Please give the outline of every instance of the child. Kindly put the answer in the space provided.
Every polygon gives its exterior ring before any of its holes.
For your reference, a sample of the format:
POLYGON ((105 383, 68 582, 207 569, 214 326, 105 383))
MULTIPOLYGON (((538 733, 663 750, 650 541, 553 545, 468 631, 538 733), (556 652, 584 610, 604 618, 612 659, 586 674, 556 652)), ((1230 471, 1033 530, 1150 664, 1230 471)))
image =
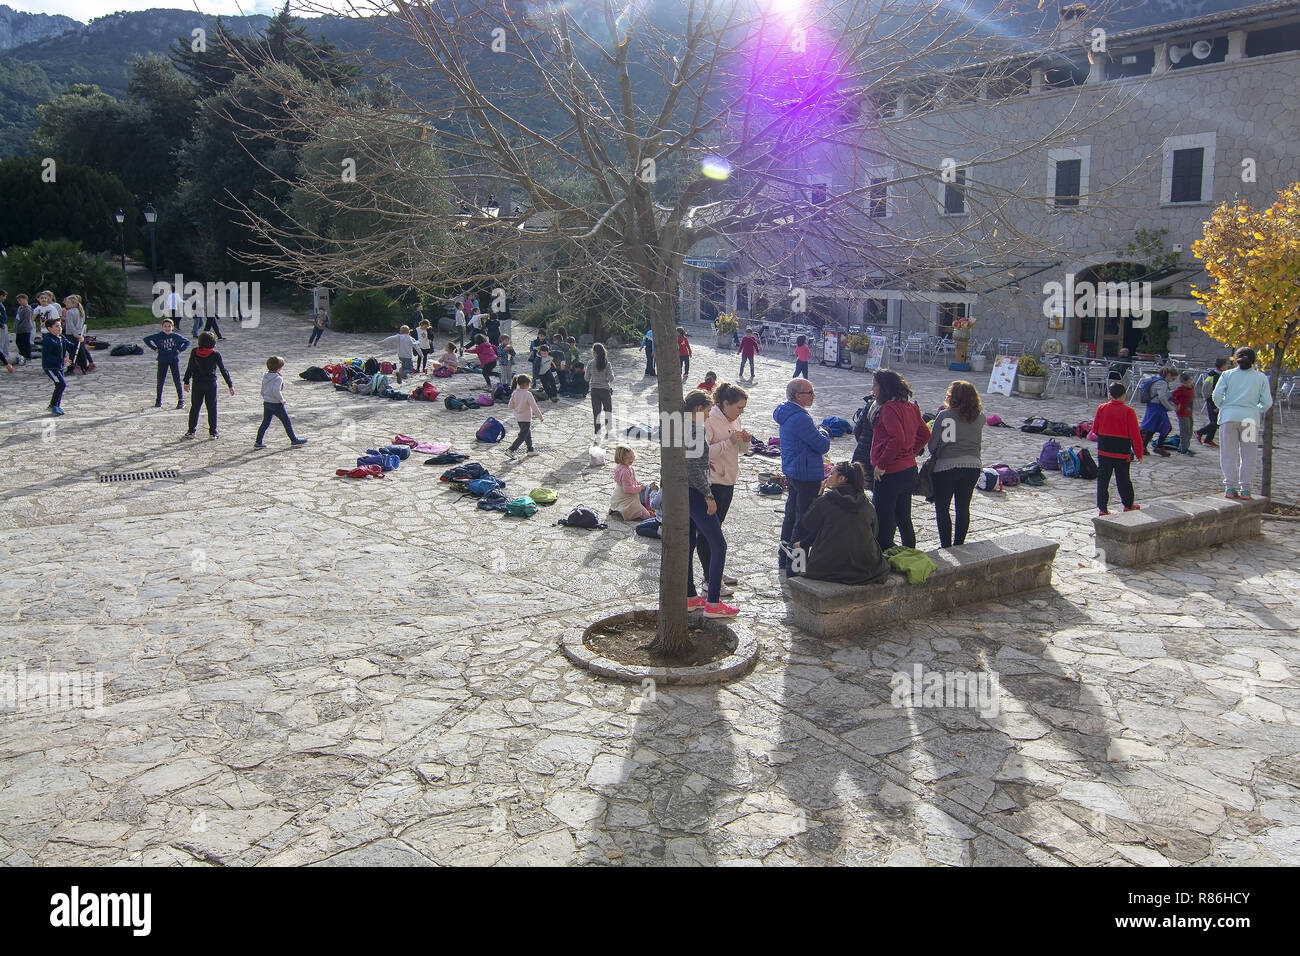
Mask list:
POLYGON ((594 434, 598 437, 601 432, 601 415, 603 411, 605 422, 605 430, 607 434, 612 430, 612 386, 614 378, 606 347, 599 342, 592 345, 593 353, 593 362, 584 371, 585 380, 590 382, 590 396, 594 426, 594 434))
POLYGON ((521 444, 527 443, 527 454, 535 454, 531 432, 532 418, 542 421, 543 417, 531 392, 531 380, 528 375, 520 375, 512 380, 512 392, 508 405, 514 413, 519 430, 519 434, 507 451, 507 455, 513 459, 521 444))
POLYGON ((298 438, 295 434, 284 404, 282 392, 284 382, 280 372, 286 362, 280 356, 272 356, 266 360, 267 373, 262 377, 261 392, 264 408, 263 418, 257 434, 254 449, 262 449, 266 447, 263 440, 272 419, 277 418, 281 421, 291 442, 291 447, 299 447, 306 444, 308 440, 298 438))
POLYGON ((1125 401, 1126 388, 1122 383, 1116 382, 1109 386, 1110 401, 1099 406, 1094 415, 1093 428, 1098 437, 1097 503, 1100 517, 1108 515, 1110 479, 1113 472, 1125 512, 1140 509, 1134 502, 1134 491, 1130 475, 1130 459, 1141 461, 1145 447, 1144 437, 1139 428, 1135 411, 1125 401))
POLYGON ((748 362, 750 370, 750 382, 754 380, 754 364, 755 356, 761 352, 759 340, 751 327, 746 332, 740 343, 739 348, 741 359, 739 377, 743 377, 746 362, 748 362))
POLYGON ((1162 447, 1163 439, 1173 430, 1167 413, 1175 409, 1169 398, 1170 384, 1177 376, 1176 370, 1171 367, 1165 367, 1153 378, 1149 390, 1149 399, 1140 427, 1145 449, 1146 445, 1155 437, 1154 451, 1163 457, 1170 457, 1170 452, 1162 447))
MULTIPOLYGON (((55 386, 48 409, 56 416, 62 416, 64 412, 61 407, 61 399, 66 387, 66 380, 64 376, 65 361, 69 370, 72 366, 70 356, 76 352, 77 344, 63 335, 61 318, 54 317, 44 319, 45 334, 42 339, 42 369, 55 386)), ((41 293, 41 297, 46 297, 49 293, 41 293)))
POLYGON ((86 331, 86 320, 79 296, 70 294, 64 299, 63 323, 67 338, 77 343, 78 347, 74 355, 74 363, 81 368, 83 375, 96 369, 96 365, 90 357, 89 350, 85 343, 86 331))
POLYGON ((580 361, 572 365, 569 377, 562 386, 562 392, 566 397, 583 398, 588 396, 589 384, 586 375, 586 366, 580 361))
POLYGON ((808 371, 811 352, 805 335, 798 335, 794 352, 796 361, 792 378, 802 376, 806 381, 809 377, 808 371))
POLYGON ((1173 390, 1171 400, 1177 410, 1177 414, 1179 425, 1179 454, 1190 455, 1196 454, 1191 449, 1193 430, 1193 415, 1192 406, 1194 401, 1193 376, 1188 372, 1184 372, 1179 375, 1179 387, 1173 390))
POLYGON ((499 340, 498 355, 498 368, 499 378, 502 383, 512 383, 514 379, 514 366, 516 358, 516 351, 512 345, 508 335, 501 335, 499 340))
POLYGON ((318 344, 322 337, 324 331, 329 323, 329 319, 327 311, 321 310, 313 313, 313 326, 309 340, 309 347, 318 344))
POLYGON ((145 345, 157 353, 156 408, 162 407, 161 398, 168 373, 170 372, 177 396, 177 409, 183 409, 184 405, 179 364, 179 355, 189 347, 189 341, 173 332, 174 326, 172 319, 166 318, 161 321, 161 332, 144 337, 145 345))
POLYGON ((712 394, 713 390, 717 383, 717 377, 716 372, 710 370, 706 372, 704 380, 696 386, 697 389, 705 391, 712 394))
POLYGON ((690 516, 690 531, 688 555, 687 611, 703 608, 705 618, 735 617, 739 609, 721 602, 721 590, 725 577, 727 546, 710 480, 710 451, 705 432, 706 419, 714 405, 710 395, 694 389, 684 398, 682 412, 686 417, 686 461, 688 481, 688 504, 690 516), (709 557, 707 597, 696 593, 694 567, 696 550, 701 536, 708 540, 709 557))
POLYGON ((689 340, 683 327, 676 327, 678 352, 682 367, 682 375, 684 379, 689 373, 690 358, 692 354, 692 349, 689 340))
POLYGON ((542 347, 547 345, 546 336, 544 330, 538 329, 536 336, 529 344, 529 360, 532 366, 532 372, 533 378, 539 377, 541 373, 540 366, 539 351, 542 347))
POLYGON ((1195 433, 1198 442, 1207 447, 1215 448, 1219 447, 1215 439, 1218 429, 1219 410, 1213 399, 1213 391, 1229 362, 1228 358, 1220 357, 1215 360, 1214 369, 1209 372, 1203 385, 1204 405, 1207 417, 1207 423, 1195 433))
POLYGON ((195 436, 200 408, 206 404, 209 433, 212 438, 218 437, 217 424, 217 372, 224 378, 231 396, 235 394, 232 381, 219 352, 215 351, 216 337, 212 332, 204 331, 199 334, 197 346, 191 353, 183 381, 184 390, 188 392, 191 388, 191 379, 195 380, 194 399, 191 403, 188 432, 182 438, 191 439, 195 436))
POLYGON ((395 343, 400 366, 396 376, 398 383, 402 383, 405 376, 413 373, 415 351, 418 347, 418 342, 411 337, 409 325, 402 325, 397 334, 383 339, 378 345, 383 346, 395 343))
POLYGON ((481 368, 481 372, 485 380, 485 386, 490 393, 493 386, 491 376, 497 364, 497 351, 487 340, 484 334, 479 333, 474 336, 474 345, 463 351, 474 354, 478 360, 481 368))
POLYGON ((541 369, 539 380, 546 394, 553 403, 558 403, 558 382, 557 378, 558 372, 556 360, 552 357, 549 346, 543 345, 538 349, 539 365, 541 369))
POLYGON ((459 361, 456 343, 449 341, 439 360, 434 363, 433 373, 442 377, 457 373, 459 361))
POLYGON ((417 339, 419 351, 416 367, 416 372, 427 372, 429 356, 432 352, 431 331, 431 322, 427 319, 421 319, 417 329, 417 339))
POLYGON ((632 465, 635 460, 635 455, 631 448, 624 446, 617 446, 614 453, 615 468, 613 474, 615 489, 609 511, 619 513, 625 520, 640 521, 655 516, 656 512, 649 505, 649 494, 658 489, 658 484, 653 482, 648 486, 637 481, 632 465))
POLYGON ((32 351, 35 333, 34 314, 32 307, 28 303, 28 297, 25 293, 21 293, 16 296, 17 308, 15 315, 15 333, 17 340, 17 348, 24 361, 30 361, 32 357, 32 351))
POLYGON ((575 337, 568 337, 566 340, 566 351, 565 358, 568 368, 573 371, 580 362, 580 354, 575 337))

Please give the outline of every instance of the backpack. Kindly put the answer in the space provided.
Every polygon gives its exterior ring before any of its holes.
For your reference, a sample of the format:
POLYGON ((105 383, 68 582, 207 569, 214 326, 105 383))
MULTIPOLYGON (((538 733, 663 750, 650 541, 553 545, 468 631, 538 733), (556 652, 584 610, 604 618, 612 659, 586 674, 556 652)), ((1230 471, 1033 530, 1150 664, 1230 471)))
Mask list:
POLYGON ((445 465, 449 464, 454 465, 464 462, 469 457, 465 454, 447 451, 425 460, 424 464, 429 465, 445 465))
POLYGON ((410 456, 411 452, 410 446, 403 444, 392 444, 379 447, 379 452, 386 454, 394 455, 403 461, 407 460, 410 456))
POLYGON ((625 431, 625 435, 630 438, 648 440, 653 440, 653 429, 648 425, 639 423, 628 427, 625 431))
POLYGON ((1161 377, 1152 375, 1143 379, 1139 384, 1137 399, 1140 403, 1146 404, 1152 402, 1152 394, 1153 386, 1161 377))
POLYGON ((379 370, 382 374, 389 375, 393 374, 394 370, 394 366, 392 362, 386 361, 380 362, 380 368, 379 370))
POLYGON ((1080 458, 1076 451, 1072 448, 1065 448, 1060 451, 1058 455, 1059 466, 1063 477, 1070 478, 1076 478, 1080 477, 1080 471, 1081 463, 1080 458))
POLYGON ((529 492, 529 496, 539 505, 547 505, 555 503, 558 497, 557 492, 553 489, 542 487, 538 487, 529 492))
POLYGON ((439 395, 438 389, 429 382, 424 382, 413 391, 411 396, 413 399, 429 401, 436 401, 439 395))
POLYGON ((506 433, 505 426, 497 419, 489 416, 476 432, 476 440, 488 443, 496 443, 501 441, 506 433))
POLYGON ((635 527, 635 533, 640 536, 649 537, 658 539, 662 538, 662 523, 660 518, 656 516, 645 520, 639 523, 635 527))
POLYGON ((601 521, 592 509, 580 506, 573 509, 567 518, 558 520, 556 524, 560 526, 588 529, 604 529, 608 526, 601 521))
POLYGON ((1045 482, 1045 478, 1042 467, 1037 461, 1031 464, 1018 469, 1018 474, 1022 483, 1031 486, 1042 486, 1045 482))
POLYGON ((448 410, 466 410, 469 406, 465 400, 459 398, 454 395, 448 395, 444 400, 444 407, 448 410))
POLYGON ((831 438, 838 438, 853 431, 853 424, 847 420, 840 417, 830 416, 823 419, 821 427, 826 429, 831 438))
POLYGON ((433 377, 450 377, 455 374, 451 368, 444 366, 437 366, 432 372, 433 377))
POLYGON ((466 489, 468 493, 476 497, 481 497, 492 491, 498 490, 505 485, 505 481, 489 475, 484 476, 468 482, 466 489))
POLYGON ((397 456, 384 454, 369 449, 367 454, 357 459, 357 467, 363 467, 369 465, 379 465, 385 473, 399 467, 400 461, 397 456))
POLYGON ((506 512, 508 507, 509 500, 507 496, 498 489, 493 489, 488 492, 477 500, 477 506, 480 510, 506 512))
POLYGON ((494 390, 493 395, 494 400, 499 401, 508 401, 511 394, 511 389, 504 383, 499 383, 494 390))
POLYGON ((1047 440, 1042 446, 1037 461, 1043 470, 1060 470, 1059 457, 1062 449, 1059 443, 1053 438, 1047 440))
MULTIPOLYGON (((112 356, 142 355, 144 351, 143 347, 130 344, 122 344, 112 348, 108 353, 112 356)), ((303 373, 299 377, 307 378, 307 374, 303 373)))
POLYGON ((1075 425, 1074 433, 1075 437, 1086 438, 1092 431, 1093 421, 1087 420, 1075 425))
POLYGON ((508 503, 506 513, 508 516, 531 517, 538 509, 536 504, 529 496, 524 496, 512 499, 508 503))
POLYGON ((1090 450, 1086 448, 1077 447, 1073 450, 1077 453, 1080 463, 1079 477, 1088 480, 1095 480, 1098 476, 1098 466, 1090 450))
POLYGON ((1017 470, 1004 463, 996 463, 991 467, 996 473, 1001 482, 1002 488, 1014 487, 1020 483, 1020 478, 1017 470))
POLYGON ((493 406, 495 400, 491 394, 485 393, 480 393, 476 400, 478 405, 481 407, 493 406))
POLYGON ((440 482, 468 482, 489 475, 488 471, 478 462, 467 462, 446 470, 440 477, 440 482))
POLYGON ((1028 433, 1040 433, 1045 432, 1049 423, 1045 418, 1031 418, 1026 420, 1025 424, 1021 426, 1020 431, 1028 433))
MULTIPOLYGON (((1222 373, 1217 371, 1210 371, 1204 378, 1201 383, 1199 391, 1202 398, 1207 399, 1211 399, 1218 380, 1222 373)), ((117 354, 115 351, 109 354, 117 354)))
POLYGON ((977 482, 977 488, 982 491, 999 492, 1003 490, 999 473, 990 468, 984 468, 977 482))
POLYGON ((381 364, 376 358, 370 357, 362 364, 362 370, 368 375, 373 375, 381 371, 381 364))

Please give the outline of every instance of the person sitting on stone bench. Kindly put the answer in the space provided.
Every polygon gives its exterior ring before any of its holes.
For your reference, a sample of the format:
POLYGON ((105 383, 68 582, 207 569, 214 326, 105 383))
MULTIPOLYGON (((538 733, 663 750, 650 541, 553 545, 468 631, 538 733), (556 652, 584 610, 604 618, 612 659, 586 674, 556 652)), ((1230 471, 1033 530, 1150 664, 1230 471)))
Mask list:
POLYGON ((835 465, 823 484, 820 495, 811 503, 802 520, 804 539, 793 546, 793 557, 789 565, 791 573, 801 573, 807 578, 849 585, 864 585, 878 583, 886 579, 890 570, 878 544, 875 509, 865 496, 866 473, 861 463, 842 461, 835 465))

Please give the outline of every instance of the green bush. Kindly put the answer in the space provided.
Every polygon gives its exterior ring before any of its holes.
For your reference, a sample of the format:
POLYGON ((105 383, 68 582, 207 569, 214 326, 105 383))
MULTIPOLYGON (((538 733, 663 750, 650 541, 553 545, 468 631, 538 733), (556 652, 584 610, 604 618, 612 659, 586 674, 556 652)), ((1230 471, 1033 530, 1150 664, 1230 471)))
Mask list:
POLYGON ((344 332, 383 332, 389 334, 395 333, 406 319, 405 312, 396 299, 383 290, 362 290, 341 293, 330 306, 330 327, 334 330, 344 332))
POLYGON ((19 292, 26 292, 33 303, 39 290, 51 290, 60 302, 69 294, 79 294, 86 307, 88 317, 120 315, 126 307, 126 280, 119 264, 106 258, 84 253, 79 242, 60 240, 39 240, 28 246, 7 249, 7 257, 0 261, 0 285, 8 290, 13 298, 19 292))

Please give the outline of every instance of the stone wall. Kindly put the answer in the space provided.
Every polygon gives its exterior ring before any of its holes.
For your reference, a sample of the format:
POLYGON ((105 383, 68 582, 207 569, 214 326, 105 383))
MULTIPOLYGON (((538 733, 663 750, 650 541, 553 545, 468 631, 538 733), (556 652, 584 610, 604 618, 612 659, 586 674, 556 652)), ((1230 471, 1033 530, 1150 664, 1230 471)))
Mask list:
POLYGON ((1262 515, 1268 499, 1239 501, 1221 498, 1156 502, 1138 511, 1093 518, 1097 549, 1107 566, 1138 566, 1164 560, 1177 560, 1187 553, 1221 543, 1262 535, 1262 515))

